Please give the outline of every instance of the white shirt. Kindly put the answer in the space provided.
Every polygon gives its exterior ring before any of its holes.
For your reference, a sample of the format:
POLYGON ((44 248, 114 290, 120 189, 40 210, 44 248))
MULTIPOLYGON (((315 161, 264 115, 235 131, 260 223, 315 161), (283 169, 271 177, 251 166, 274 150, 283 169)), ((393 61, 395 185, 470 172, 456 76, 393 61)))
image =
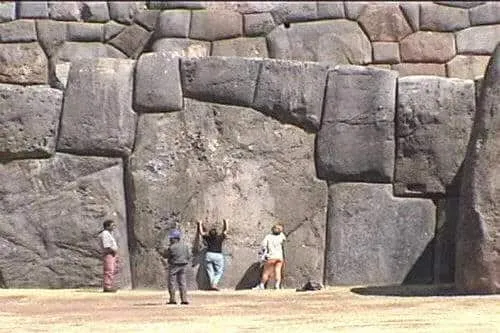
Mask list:
POLYGON ((118 249, 116 241, 112 234, 108 230, 104 230, 100 235, 101 243, 101 247, 103 251, 106 248, 110 248, 115 251, 119 250, 118 249))
POLYGON ((285 240, 286 240, 286 236, 282 233, 278 235, 270 234, 266 235, 263 241, 262 241, 261 245, 265 250, 266 248, 267 254, 269 259, 278 259, 283 260, 283 250, 282 245, 285 240))

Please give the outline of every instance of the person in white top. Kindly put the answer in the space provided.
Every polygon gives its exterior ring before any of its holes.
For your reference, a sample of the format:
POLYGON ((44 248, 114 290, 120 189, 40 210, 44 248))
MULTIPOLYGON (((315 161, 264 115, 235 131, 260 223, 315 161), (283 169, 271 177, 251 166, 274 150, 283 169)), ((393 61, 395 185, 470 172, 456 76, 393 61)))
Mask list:
POLYGON ((259 285, 253 289, 264 289, 267 282, 274 273, 275 281, 275 288, 280 290, 281 284, 281 275, 284 262, 284 242, 286 241, 286 237, 283 232, 283 228, 281 224, 277 224, 272 227, 272 233, 265 236, 261 244, 261 250, 264 254, 265 260, 264 267, 259 285))
POLYGON ((115 228, 115 223, 111 220, 107 220, 103 222, 103 230, 100 234, 101 247, 103 258, 103 292, 116 292, 116 289, 114 288, 117 271, 117 262, 118 258, 117 254, 118 248, 117 243, 112 233, 115 228))

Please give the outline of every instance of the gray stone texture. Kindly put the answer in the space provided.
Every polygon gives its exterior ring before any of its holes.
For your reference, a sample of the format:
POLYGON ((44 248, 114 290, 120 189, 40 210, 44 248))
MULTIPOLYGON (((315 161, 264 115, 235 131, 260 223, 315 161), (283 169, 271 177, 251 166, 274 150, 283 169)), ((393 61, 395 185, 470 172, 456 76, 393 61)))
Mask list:
POLYGON ((470 140, 464 164, 464 173, 460 197, 460 217, 457 231, 455 284, 459 291, 471 293, 500 293, 500 153, 500 46, 497 46, 491 59, 485 74, 470 140))
POLYGON ((184 96, 186 97, 208 102, 241 106, 250 107, 253 101, 260 65, 260 61, 254 59, 250 59, 234 57, 210 57, 208 58, 185 58, 181 59, 181 74, 184 96))
POLYGON ((84 21, 89 22, 99 22, 103 23, 109 21, 110 19, 108 5, 108 3, 103 1, 81 1, 81 16, 84 21))
POLYGON ((152 46, 152 52, 168 52, 174 54, 178 56, 189 57, 206 57, 210 56, 211 43, 206 41, 200 41, 188 39, 172 38, 167 38, 161 39, 155 41, 152 46))
POLYGON ((392 64, 400 62, 399 44, 394 42, 372 42, 373 54, 373 63, 379 63, 392 64))
POLYGON ((432 283, 432 253, 431 242, 434 236, 436 209, 431 200, 414 198, 396 198, 392 196, 392 186, 388 184, 339 183, 329 185, 328 206, 328 215, 325 268, 325 280, 328 285, 387 285, 407 283, 432 283))
POLYGON ((127 24, 132 24, 135 15, 141 10, 145 8, 145 5, 138 1, 108 1, 109 14, 111 19, 120 23, 127 24))
POLYGON ((404 15, 408 23, 411 27, 414 33, 420 29, 420 7, 419 3, 415 2, 408 2, 404 1, 399 3, 400 8, 404 15))
POLYGON ((447 188, 452 184, 463 161, 465 154, 475 111, 474 84, 472 80, 426 76, 412 76, 398 79, 398 102, 396 118, 397 145, 394 184, 395 195, 424 195, 445 194, 447 188))
POLYGON ((496 25, 478 26, 465 29, 456 33, 456 38, 457 50, 459 54, 474 54, 479 55, 492 54, 495 47, 500 41, 500 24, 496 25))
POLYGON ((166 9, 204 9, 206 6, 206 2, 202 1, 148 1, 148 8, 151 9, 163 10, 166 9))
POLYGON ((317 1, 317 19, 332 19, 345 18, 345 10, 343 1, 317 1))
POLYGON ((256 13, 252 14, 248 14, 244 15, 244 32, 246 36, 265 36, 275 28, 276 24, 271 14, 269 13, 256 13))
POLYGON ((103 24, 97 23, 70 22, 67 25, 67 40, 71 41, 80 42, 101 42, 104 35, 103 28, 103 24))
POLYGON ((57 144, 57 150, 84 155, 126 156, 131 152, 134 141, 136 116, 132 109, 133 76, 135 61, 126 59, 120 59, 98 58, 99 59, 80 59, 71 65, 64 101, 59 140, 57 144))
POLYGON ((189 10, 167 10, 169 11, 164 11, 159 15, 158 24, 155 37, 160 38, 171 37, 186 38, 189 36, 191 13, 189 10))
POLYGON ((189 37, 193 39, 206 40, 210 41, 237 37, 241 36, 243 31, 243 19, 242 15, 236 12, 224 10, 215 11, 203 10, 192 11, 190 32, 189 37))
POLYGON ((79 2, 73 1, 49 1, 48 4, 49 15, 50 19, 54 20, 71 21, 79 21, 81 17, 80 5, 79 2))
POLYGON ((408 76, 413 75, 428 75, 441 76, 446 77, 446 68, 445 64, 425 63, 402 63, 398 64, 391 65, 391 69, 397 71, 400 77, 408 76))
POLYGON ((64 62, 72 62, 81 59, 98 58, 102 57, 107 58, 127 58, 124 54, 119 51, 111 46, 97 42, 65 42, 57 51, 51 60, 54 64, 58 64, 64 62))
POLYGON ((370 2, 364 1, 344 1, 344 9, 346 18, 352 20, 357 20, 359 17, 361 13, 370 2))
POLYGON ((55 151, 57 134, 63 94, 60 90, 41 85, 24 87, 19 85, 4 84, 0 84, 0 160, 20 158, 41 158, 51 156, 55 151))
POLYGON ((471 25, 479 25, 496 24, 500 23, 500 4, 497 2, 488 2, 484 4, 473 8, 469 10, 469 14, 471 25))
POLYGON ((282 60, 264 60, 262 66, 258 79, 254 100, 251 107, 284 123, 292 124, 311 132, 317 132, 320 126, 324 92, 326 84, 327 72, 328 68, 315 63, 307 62, 297 62, 282 60))
POLYGON ((134 17, 134 22, 140 25, 150 31, 155 30, 157 23, 158 18, 160 14, 160 10, 140 10, 134 17))
POLYGON ((473 80, 484 75, 490 56, 478 56, 458 55, 455 57, 446 64, 447 72, 448 77, 454 77, 464 79, 471 79, 473 80))
POLYGON ((32 43, 11 43, 3 44, 0 48, 0 72, 0 82, 4 83, 27 84, 43 84, 48 82, 48 65, 46 55, 38 43, 34 42, 32 43))
POLYGON ((15 2, 13 1, 11 2, 4 2, 0 3, 0 23, 11 21, 16 19, 16 9, 15 2))
POLYGON ((49 12, 48 5, 47 1, 16 1, 16 9, 18 18, 49 18, 49 12))
POLYGON ((37 34, 34 20, 21 20, 23 19, 5 23, 0 23, 0 42, 31 42, 37 40, 37 34))
POLYGON ((401 57, 403 62, 426 62, 445 63, 454 57, 456 53, 455 46, 455 38, 452 33, 419 31, 410 35, 400 42, 400 49, 401 57))
POLYGON ((183 106, 182 91, 179 68, 179 58, 170 56, 164 53, 144 53, 139 59, 136 66, 134 85, 135 83, 134 98, 134 110, 144 112, 161 112, 181 110, 183 106))
POLYGON ((335 181, 390 182, 393 178, 395 145, 394 138, 394 125, 397 72, 367 67, 345 65, 336 67, 329 72, 325 97, 321 128, 318 133, 316 144, 316 166, 319 179, 335 181))
MULTIPOLYGON (((312 150, 314 136, 292 126, 286 126, 251 109, 198 102, 186 98, 183 112, 140 115, 136 147, 129 160, 129 183, 133 191, 133 233, 138 243, 131 255, 136 287, 159 287, 165 284, 164 268, 156 248, 164 239, 168 231, 175 227, 181 228, 186 240, 195 250, 195 262, 203 261, 203 252, 197 252, 195 233, 197 220, 208 220, 207 228, 224 218, 230 221, 229 237, 224 246, 226 268, 220 287, 227 288, 255 285, 258 281, 248 281, 245 275, 248 268, 255 265, 260 242, 274 222, 282 222, 288 235, 285 286, 294 287, 302 284, 309 279, 322 280, 326 207, 326 185, 315 178, 312 150)), ((190 288, 203 287, 204 270, 200 265, 190 266, 188 276, 190 288)))
POLYGON ((463 1, 435 1, 434 3, 445 6, 461 8, 467 9, 482 5, 486 2, 476 1, 469 1, 471 2, 463 1))
POLYGON ((437 5, 429 2, 427 3, 420 4, 420 29, 423 30, 450 32, 461 30, 470 26, 469 14, 466 9, 437 5))
POLYGON ((108 216, 114 218, 118 225, 115 235, 119 244, 120 270, 120 284, 122 288, 130 287, 131 281, 128 251, 122 164, 120 159, 72 156, 64 154, 56 154, 54 158, 46 159, 14 161, 0 165, 0 220, 0 263, 4 285, 8 288, 67 288, 102 287, 102 259, 97 235, 102 228, 103 219, 108 216))
POLYGON ((56 53, 58 48, 67 40, 67 23, 49 20, 36 20, 36 28, 38 35, 38 39, 42 47, 46 53, 48 57, 52 57, 56 53))
POLYGON ((433 284, 449 284, 454 282, 455 266, 456 229, 459 217, 459 209, 460 201, 457 193, 454 190, 453 193, 448 193, 446 198, 436 200, 437 214, 436 225, 436 229, 434 241, 434 266, 433 264, 434 275, 433 284))
POLYGON ((134 59, 138 57, 142 52, 152 36, 152 32, 150 32, 140 26, 141 25, 133 24, 126 28, 120 33, 115 37, 108 42, 129 57, 134 59))
POLYGON ((221 40, 212 42, 212 56, 229 56, 234 57, 257 58, 267 58, 268 54, 266 40, 264 37, 260 37, 250 38, 240 37, 240 38, 221 40))
POLYGON ((334 20, 311 22, 293 24, 288 29, 283 26, 276 27, 267 37, 268 39, 269 53, 271 58, 287 59, 292 60, 325 62, 331 64, 363 64, 371 62, 371 56, 372 52, 370 42, 357 23, 348 20, 341 19, 334 20))
POLYGON ((279 25, 284 23, 308 21, 317 19, 317 6, 315 1, 294 2, 288 1, 281 1, 279 6, 274 7, 271 11, 273 17, 275 22, 279 25))
POLYGON ((380 41, 384 42, 399 41, 408 35, 412 33, 412 29, 406 20, 402 12, 397 3, 389 4, 381 4, 371 4, 366 6, 358 19, 359 23, 364 29, 371 41, 380 41))
POLYGON ((103 41, 108 41, 116 36, 124 30, 127 26, 116 22, 114 21, 110 21, 103 25, 103 41))

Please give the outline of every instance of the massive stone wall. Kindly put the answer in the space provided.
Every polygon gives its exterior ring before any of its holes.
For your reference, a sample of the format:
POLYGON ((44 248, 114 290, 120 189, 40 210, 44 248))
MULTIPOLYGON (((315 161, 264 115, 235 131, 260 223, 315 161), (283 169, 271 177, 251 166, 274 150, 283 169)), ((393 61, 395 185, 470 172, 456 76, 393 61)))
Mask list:
POLYGON ((495 45, 500 41, 500 6, 493 2, 394 2, 369 4, 364 2, 0 2, 0 215, 0 284, 4 286, 70 287, 100 285, 100 268, 96 236, 103 218, 112 215, 119 223, 118 237, 122 247, 122 286, 155 287, 164 286, 164 264, 157 251, 172 227, 180 227, 195 251, 196 262, 189 274, 191 288, 204 286, 199 241, 194 234, 197 219, 218 224, 223 217, 231 220, 231 237, 227 242, 225 287, 247 287, 254 283, 257 244, 275 221, 284 223, 289 240, 286 284, 293 287, 312 277, 333 284, 451 282, 455 273, 455 234, 461 169, 475 112, 475 98, 480 86, 473 81, 482 75, 495 45))

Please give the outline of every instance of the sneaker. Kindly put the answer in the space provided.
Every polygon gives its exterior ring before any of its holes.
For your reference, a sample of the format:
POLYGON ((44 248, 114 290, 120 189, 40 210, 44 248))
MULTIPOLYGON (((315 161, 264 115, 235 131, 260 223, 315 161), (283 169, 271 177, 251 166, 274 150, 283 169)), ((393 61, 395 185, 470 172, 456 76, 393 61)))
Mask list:
POLYGON ((262 287, 260 284, 252 288, 252 290, 263 290, 266 288, 262 287))
POLYGON ((210 289, 214 291, 220 291, 220 289, 216 286, 215 285, 210 288, 210 289))
POLYGON ((181 305, 189 305, 189 302, 187 301, 183 301, 182 300, 181 305))
POLYGON ((177 302, 175 301, 170 301, 165 304, 169 305, 177 305, 177 302))

